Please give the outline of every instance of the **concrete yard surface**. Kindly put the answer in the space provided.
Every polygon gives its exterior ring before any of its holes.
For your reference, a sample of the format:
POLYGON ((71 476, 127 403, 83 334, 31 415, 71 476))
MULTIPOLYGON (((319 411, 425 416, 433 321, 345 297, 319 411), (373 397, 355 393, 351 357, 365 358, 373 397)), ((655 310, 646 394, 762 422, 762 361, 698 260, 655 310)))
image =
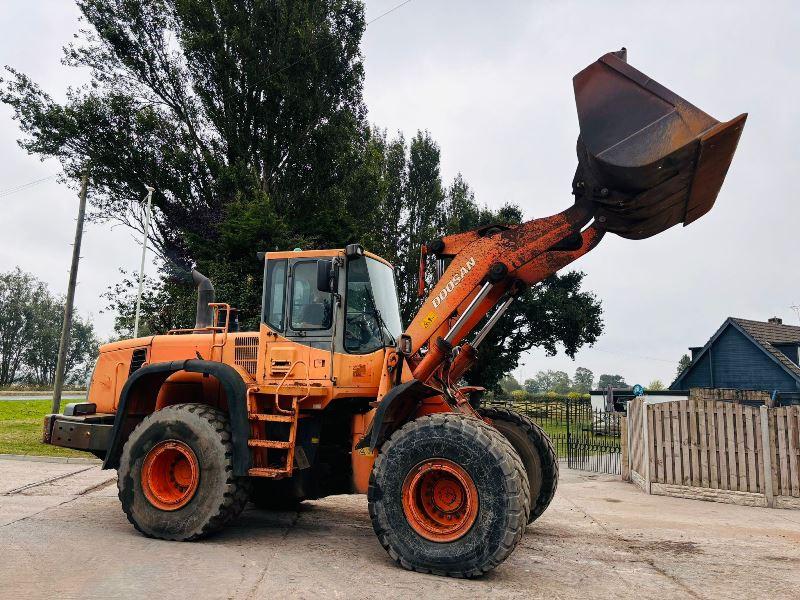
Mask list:
POLYGON ((563 469, 558 493, 549 510, 530 527, 513 555, 496 570, 479 580, 457 580, 408 572, 394 565, 374 537, 364 496, 338 496, 304 504, 300 512, 266 512, 249 507, 238 521, 216 536, 196 543, 167 542, 144 538, 126 520, 117 500, 114 473, 100 470, 98 465, 0 459, 0 598, 234 598, 548 598, 670 599, 675 598, 800 598, 800 511, 765 509, 647 495, 613 477, 563 469))

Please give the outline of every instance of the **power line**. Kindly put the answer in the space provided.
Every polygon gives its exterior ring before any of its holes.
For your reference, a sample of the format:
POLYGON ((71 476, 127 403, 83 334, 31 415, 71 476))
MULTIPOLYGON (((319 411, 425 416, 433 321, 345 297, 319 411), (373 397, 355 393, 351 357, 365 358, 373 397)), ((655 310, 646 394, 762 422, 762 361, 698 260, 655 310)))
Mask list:
POLYGON ((397 5, 378 16, 371 20, 366 23, 366 27, 373 23, 380 19, 397 10, 407 4, 413 0, 405 0, 405 1, 397 5))
POLYGON ((30 182, 0 191, 0 198, 19 192, 56 178, 59 174, 53 174, 46 177, 31 181, 30 182))

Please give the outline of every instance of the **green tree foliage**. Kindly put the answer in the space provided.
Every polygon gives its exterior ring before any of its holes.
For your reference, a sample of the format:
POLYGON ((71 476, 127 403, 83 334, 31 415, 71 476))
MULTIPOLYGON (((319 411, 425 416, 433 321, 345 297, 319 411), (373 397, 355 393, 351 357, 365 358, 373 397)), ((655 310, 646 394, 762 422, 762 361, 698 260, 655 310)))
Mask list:
POLYGON ((45 293, 46 289, 43 283, 36 280, 30 275, 18 269, 0 275, 0 385, 7 385, 15 381, 27 348, 32 344, 35 333, 34 323, 36 314, 39 313, 39 300, 45 293))
POLYGON ((443 231, 443 214, 445 196, 440 175, 440 149, 427 132, 420 132, 411 140, 405 191, 402 204, 404 211, 400 228, 398 274, 397 281, 403 322, 408 324, 413 318, 422 301, 418 297, 418 275, 419 253, 422 244, 438 237, 443 231))
POLYGON ((598 389, 605 389, 609 386, 616 388, 624 388, 629 387, 623 376, 614 374, 601 374, 598 383, 598 389))
POLYGON ((517 368, 520 354, 534 347, 542 348, 549 355, 556 355, 560 346, 568 356, 573 357, 579 348, 586 344, 592 344, 602 332, 602 309, 594 294, 580 290, 584 274, 576 270, 550 277, 526 291, 506 312, 479 348, 477 364, 466 374, 466 380, 471 384, 491 387, 501 374, 517 368))
POLYGON ((660 391, 665 389, 665 386, 662 381, 658 379, 654 379, 648 384, 646 389, 649 391, 660 391))
MULTIPOLYGON (((365 25, 363 4, 357 0, 288 1, 284 0, 77 0, 87 27, 66 50, 65 63, 89 72, 90 84, 69 92, 64 103, 56 102, 26 75, 11 69, 0 90, 0 100, 12 108, 25 136, 20 143, 30 153, 59 159, 69 178, 91 165, 91 218, 124 225, 141 233, 145 183, 155 186, 151 239, 162 266, 157 278, 149 282, 143 302, 144 331, 155 332, 193 324, 194 298, 188 271, 194 266, 213 280, 219 298, 239 308, 243 329, 256 329, 260 310, 263 266, 254 257, 259 250, 329 248, 357 242, 395 263, 403 320, 407 324, 418 309, 417 278, 420 245, 440 236, 498 222, 513 224, 523 220, 519 207, 508 205, 496 210, 480 208, 461 174, 447 187, 440 175, 440 149, 428 132, 420 131, 409 141, 368 124, 362 94, 364 72, 360 44, 365 25)), ((479 350, 479 360, 465 380, 495 389, 500 377, 516 368, 520 354, 537 345, 553 355, 561 345, 570 357, 602 332, 601 306, 592 294, 581 290, 582 273, 556 275, 526 291, 509 310, 479 350)), ((118 313, 117 332, 131 332, 135 299, 133 281, 126 274, 107 294, 109 306, 118 313)))
POLYGON ((539 371, 533 379, 529 379, 525 381, 525 390, 531 394, 537 394, 549 392, 564 394, 568 393, 571 389, 572 383, 568 374, 563 371, 547 370, 545 371, 539 371))
POLYGON ((590 392, 592 388, 594 380, 593 372, 587 368, 581 367, 577 367, 572 382, 571 391, 583 394, 586 394, 590 392))
MULTIPOLYGON (((162 333, 172 329, 194 325, 193 315, 196 308, 196 299, 193 294, 186 294, 182 282, 170 277, 152 278, 145 276, 141 304, 141 315, 138 335, 144 336, 162 333)), ((106 302, 106 310, 115 314, 115 329, 119 338, 131 338, 134 330, 136 297, 138 289, 138 277, 120 268, 121 280, 109 288, 102 296, 106 302)))
MULTIPOLYGON (((17 268, 13 271, 0 274, 0 386, 22 381, 36 385, 50 385, 54 382, 65 300, 52 295, 44 283, 17 268)), ((91 323, 74 314, 70 341, 65 368, 65 380, 72 383, 82 383, 93 362, 98 345, 91 323)))
POLYGON ((676 378, 681 375, 681 373, 691 365, 692 361, 691 357, 687 354, 683 354, 678 363, 677 368, 676 374, 676 378))
POLYGON ((13 70, 0 99, 12 107, 27 137, 20 142, 28 152, 59 158, 67 176, 75 176, 90 163, 93 219, 118 222, 140 231, 145 183, 155 186, 152 244, 165 262, 162 276, 191 295, 188 271, 194 263, 214 279, 219 290, 253 323, 259 308, 253 293, 260 270, 254 251, 299 246, 333 247, 358 235, 357 219, 371 206, 372 196, 361 192, 362 160, 370 148, 362 98, 363 66, 359 47, 364 26, 363 5, 355 0, 318 0, 314 2, 207 0, 77 0, 87 26, 76 43, 66 48, 65 63, 90 71, 91 84, 69 93, 66 104, 57 103, 26 76, 13 70))
POLYGON ((501 378, 498 384, 501 390, 507 394, 511 394, 513 392, 522 390, 524 388, 522 386, 512 374, 508 374, 501 378))

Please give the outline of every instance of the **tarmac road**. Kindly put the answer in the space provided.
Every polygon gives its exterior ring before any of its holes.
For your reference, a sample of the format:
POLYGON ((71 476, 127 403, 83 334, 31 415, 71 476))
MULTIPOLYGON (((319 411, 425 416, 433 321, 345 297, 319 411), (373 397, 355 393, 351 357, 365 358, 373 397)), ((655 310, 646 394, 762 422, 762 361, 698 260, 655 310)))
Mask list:
POLYGON ((260 598, 539 598, 671 599, 676 598, 800 598, 800 511, 763 509, 644 495, 635 487, 610 476, 601 476, 564 469, 556 500, 546 513, 530 527, 516 551, 504 564, 482 579, 467 581, 416 574, 395 566, 373 536, 364 496, 338 496, 307 503, 300 512, 265 512, 249 507, 237 522, 212 539, 194 543, 167 542, 143 538, 128 524, 117 502, 114 472, 101 471, 95 462, 53 462, 0 459, 0 597, 7 598, 260 598))

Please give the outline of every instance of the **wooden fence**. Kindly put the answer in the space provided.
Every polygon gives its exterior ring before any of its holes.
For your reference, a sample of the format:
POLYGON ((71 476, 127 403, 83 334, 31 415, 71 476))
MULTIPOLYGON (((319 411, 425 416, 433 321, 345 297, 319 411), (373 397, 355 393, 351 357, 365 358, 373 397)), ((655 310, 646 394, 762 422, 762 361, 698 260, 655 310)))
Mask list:
POLYGON ((629 403, 627 421, 627 464, 623 474, 649 493, 705 499, 768 507, 800 508, 800 406, 775 408, 745 405, 729 401, 709 400, 692 396, 687 400, 646 405, 641 398, 629 403))

